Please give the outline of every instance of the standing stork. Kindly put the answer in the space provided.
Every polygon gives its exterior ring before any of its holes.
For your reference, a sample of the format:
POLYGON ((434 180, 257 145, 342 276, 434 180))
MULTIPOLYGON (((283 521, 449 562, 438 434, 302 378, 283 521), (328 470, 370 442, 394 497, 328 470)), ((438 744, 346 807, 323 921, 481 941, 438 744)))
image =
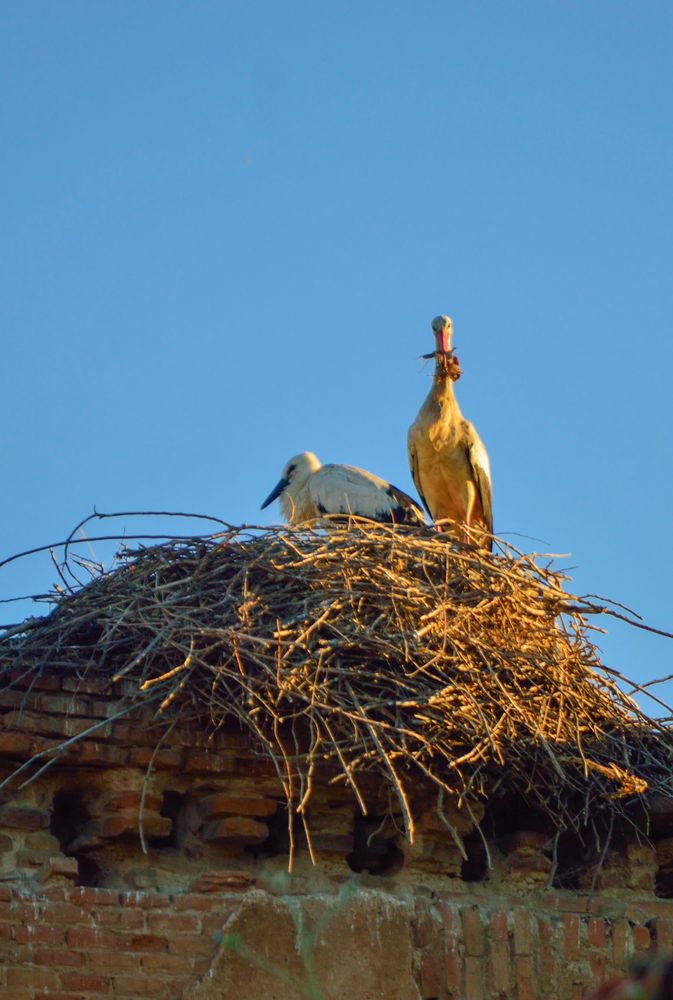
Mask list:
MULTIPOLYGON (((434 356, 436 362, 433 385, 408 433, 408 449, 411 472, 422 501, 435 522, 447 518, 460 523, 465 528, 453 528, 454 533, 469 539, 471 526, 475 525, 491 534, 493 529, 491 476, 488 454, 473 425, 463 417, 454 393, 453 382, 460 377, 461 371, 451 345, 452 321, 448 316, 438 316, 431 322, 436 341, 436 350, 429 357, 434 356)), ((483 543, 492 550, 492 539, 483 543)))
POLYGON ((276 499, 280 499, 281 512, 289 524, 296 524, 325 515, 354 515, 380 521, 420 525, 425 523, 422 509, 405 493, 376 475, 352 466, 336 464, 322 465, 313 452, 304 452, 289 460, 283 470, 281 478, 259 509, 264 509, 276 499))

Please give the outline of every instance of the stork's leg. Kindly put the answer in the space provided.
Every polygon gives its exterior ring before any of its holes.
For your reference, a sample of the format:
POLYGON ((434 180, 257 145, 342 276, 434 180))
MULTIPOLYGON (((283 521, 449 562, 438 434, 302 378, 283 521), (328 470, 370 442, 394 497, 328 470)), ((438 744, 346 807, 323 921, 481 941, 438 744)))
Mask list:
POLYGON ((468 500, 466 508, 464 540, 468 544, 471 540, 471 536, 470 532, 476 499, 476 491, 473 484, 471 482, 467 484, 468 500))

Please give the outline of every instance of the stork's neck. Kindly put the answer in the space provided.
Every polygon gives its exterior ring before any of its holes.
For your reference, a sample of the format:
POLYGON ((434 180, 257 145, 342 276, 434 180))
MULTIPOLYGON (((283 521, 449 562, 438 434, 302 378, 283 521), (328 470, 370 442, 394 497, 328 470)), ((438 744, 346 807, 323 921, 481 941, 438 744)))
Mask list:
POLYGON ((438 362, 435 371, 433 385, 429 396, 435 401, 442 411, 449 411, 454 414, 462 415, 454 392, 454 380, 450 377, 445 368, 438 362))

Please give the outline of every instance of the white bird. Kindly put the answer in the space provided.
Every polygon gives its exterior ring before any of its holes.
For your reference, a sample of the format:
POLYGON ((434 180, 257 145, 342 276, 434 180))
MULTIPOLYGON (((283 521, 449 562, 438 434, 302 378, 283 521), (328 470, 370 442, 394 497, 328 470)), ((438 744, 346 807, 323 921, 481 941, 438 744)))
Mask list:
MULTIPOLYGON (((440 316, 431 321, 436 340, 436 350, 429 357, 435 356, 436 362, 433 385, 408 433, 408 451, 412 476, 425 507, 436 522, 447 518, 459 523, 452 531, 459 536, 470 537, 470 528, 475 525, 491 534, 493 529, 491 475, 488 454, 473 425, 463 417, 454 393, 453 382, 460 377, 461 371, 451 346, 452 322, 448 316, 440 316)), ((484 544, 491 550, 493 541, 487 540, 484 544)))
POLYGON ((262 505, 262 510, 279 497, 282 515, 292 525, 326 515, 356 515, 374 520, 421 525, 425 523, 422 509, 410 496, 379 477, 359 468, 338 464, 322 465, 313 452, 304 452, 290 459, 284 467, 281 478, 262 505))

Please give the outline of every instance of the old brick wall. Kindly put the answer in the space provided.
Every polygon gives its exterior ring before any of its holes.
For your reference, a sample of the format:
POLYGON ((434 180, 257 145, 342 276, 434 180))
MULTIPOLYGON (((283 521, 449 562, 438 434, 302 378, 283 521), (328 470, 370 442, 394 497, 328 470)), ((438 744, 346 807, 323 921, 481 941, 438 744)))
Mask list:
MULTIPOLYGON (((473 898, 443 893, 402 898, 389 892, 363 887, 342 903, 305 892, 298 898, 308 924, 328 915, 314 952, 315 969, 326 1000, 349 996, 363 1000, 458 1000, 558 998, 580 1000, 584 990, 608 974, 622 970, 628 957, 670 947, 673 939, 673 905, 648 899, 584 898, 573 893, 537 893, 525 899, 509 899, 482 891, 473 898)), ((3 1000, 86 1000, 90 998, 182 998, 193 1000, 242 997, 284 1000, 301 1000, 301 993, 224 945, 223 937, 237 929, 242 941, 262 958, 305 980, 305 971, 296 950, 296 928, 288 898, 252 888, 232 892, 165 894, 78 887, 37 890, 0 887, 0 984, 3 1000)))
POLYGON ((18 676, 0 695, 0 779, 11 779, 0 797, 0 996, 7 1000, 161 997, 301 1000, 308 974, 298 927, 319 928, 309 956, 325 1000, 503 1000, 576 1000, 605 976, 624 971, 630 956, 673 947, 673 803, 655 802, 647 837, 621 830, 598 869, 595 856, 567 849, 554 870, 549 830, 518 804, 500 803, 488 820, 489 867, 473 822, 484 817, 484 803, 472 802, 470 813, 449 802, 443 809, 455 832, 452 837, 423 788, 412 791, 417 837, 410 847, 381 780, 364 776, 360 786, 369 814, 363 818, 349 787, 316 779, 309 814, 314 865, 300 827, 295 830, 296 854, 292 877, 286 876, 289 844, 284 792, 272 765, 256 754, 246 735, 237 730, 175 730, 157 746, 164 729, 138 712, 118 718, 124 684, 111 693, 100 680, 51 675, 27 682, 18 676), (35 754, 43 755, 17 777, 16 770, 35 754), (226 942, 231 933, 238 934, 238 951, 226 942))

